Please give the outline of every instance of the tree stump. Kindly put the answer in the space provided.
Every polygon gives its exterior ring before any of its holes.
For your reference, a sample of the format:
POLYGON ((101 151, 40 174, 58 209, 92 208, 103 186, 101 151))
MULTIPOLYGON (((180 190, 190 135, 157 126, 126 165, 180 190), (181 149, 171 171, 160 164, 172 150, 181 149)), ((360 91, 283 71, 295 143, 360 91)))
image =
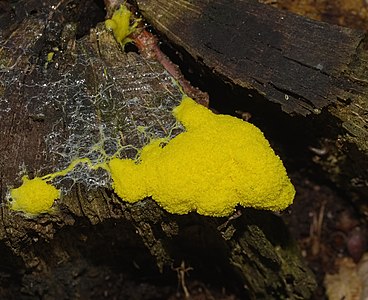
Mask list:
MULTIPOLYGON (((211 289, 211 295, 225 298, 235 294, 238 299, 306 299, 311 296, 315 282, 279 217, 269 212, 244 209, 241 214, 228 218, 211 218, 192 213, 180 216, 167 213, 149 198, 134 204, 125 203, 113 193, 109 176, 102 170, 93 170, 80 163, 71 173, 52 182, 64 193, 52 212, 33 217, 9 209, 9 188, 20 186, 21 175, 40 176, 66 168, 73 159, 86 157, 95 164, 115 154, 124 157, 135 157, 136 150, 148 142, 151 137, 166 136, 176 124, 170 111, 180 102, 181 92, 166 70, 157 61, 143 57, 134 52, 125 53, 101 22, 86 33, 90 20, 83 21, 88 14, 95 21, 102 21, 99 8, 94 1, 51 1, 44 3, 33 1, 17 1, 12 8, 6 4, 0 19, 1 28, 0 63, 0 163, 1 211, 0 244, 2 259, 0 265, 1 297, 9 299, 99 299, 106 297, 121 299, 167 299, 176 295, 177 276, 184 296, 188 298, 195 281, 206 289, 212 284, 218 288, 211 289), (193 278, 192 285, 185 281, 188 271, 193 278)), ((180 127, 171 134, 180 134, 180 127)))

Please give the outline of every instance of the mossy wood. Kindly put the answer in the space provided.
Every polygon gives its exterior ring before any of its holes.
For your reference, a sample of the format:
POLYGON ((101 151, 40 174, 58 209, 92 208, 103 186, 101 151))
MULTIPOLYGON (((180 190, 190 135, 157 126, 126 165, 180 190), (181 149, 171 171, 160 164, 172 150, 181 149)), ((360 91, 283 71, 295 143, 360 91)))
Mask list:
MULTIPOLYGON (((368 194, 368 90, 367 37, 365 33, 307 19, 260 3, 255 0, 233 1, 222 0, 208 1, 198 1, 138 0, 137 4, 143 15, 164 38, 180 52, 189 72, 196 74, 197 84, 208 91, 219 107, 234 107, 250 113, 262 114, 273 119, 268 131, 285 130, 275 135, 289 136, 289 148, 298 143, 304 145, 296 150, 302 158, 306 155, 302 152, 308 152, 309 159, 322 166, 328 177, 352 195, 357 201, 366 199, 368 194), (281 125, 273 112, 285 111, 285 127, 281 125)), ((367 211, 366 201, 360 201, 363 211, 367 211)), ((262 128, 267 131, 267 124, 262 128)))
MULTIPOLYGON (((180 100, 180 91, 159 63, 134 53, 125 54, 108 31, 100 24, 89 33, 82 29, 91 20, 84 15, 100 20, 99 9, 94 1, 69 2, 49 1, 45 3, 37 1, 17 1, 11 7, 6 4, 0 15, 0 186, 1 190, 0 261, 0 299, 34 299, 38 297, 50 299, 100 299, 105 297, 145 299, 160 298, 164 299, 176 294, 176 268, 183 261, 193 269, 191 276, 203 284, 210 283, 238 294, 243 299, 308 299, 314 289, 314 280, 279 218, 270 213, 246 209, 241 216, 227 222, 227 218, 210 218, 192 214, 179 216, 167 213, 150 199, 133 204, 122 202, 110 189, 100 186, 101 181, 109 180, 104 175, 82 168, 56 184, 67 193, 57 202, 55 212, 31 218, 9 209, 6 198, 10 187, 18 186, 22 175, 41 176, 66 166, 67 160, 76 155, 90 155, 91 159, 100 159, 101 152, 111 151, 128 143, 140 148, 150 134, 165 134, 172 124, 171 108, 180 100), (148 124, 152 125, 147 131, 133 130, 148 124), (160 125, 155 126, 158 116, 160 125)), ((124 148, 124 155, 131 158, 136 153, 132 150, 124 148)))

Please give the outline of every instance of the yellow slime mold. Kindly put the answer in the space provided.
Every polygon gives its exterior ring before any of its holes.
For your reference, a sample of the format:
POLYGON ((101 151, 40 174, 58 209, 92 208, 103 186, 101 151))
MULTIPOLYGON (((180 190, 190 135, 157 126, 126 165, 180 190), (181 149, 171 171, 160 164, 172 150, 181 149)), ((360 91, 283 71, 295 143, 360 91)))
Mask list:
POLYGON ((121 5, 119 9, 115 11, 111 19, 107 19, 105 22, 106 29, 112 30, 114 36, 117 42, 123 46, 127 43, 133 41, 127 37, 136 29, 139 20, 135 20, 135 22, 131 26, 130 21, 132 14, 129 10, 125 5, 121 5))
POLYGON ((169 212, 180 214, 196 211, 200 214, 212 216, 225 216, 231 214, 238 204, 259 209, 282 210, 292 203, 295 192, 280 158, 276 155, 260 130, 251 124, 230 116, 213 114, 210 110, 196 103, 188 97, 184 97, 180 105, 174 109, 174 116, 185 126, 186 131, 169 141, 165 139, 156 139, 142 149, 138 160, 113 158, 109 164, 115 192, 124 200, 134 202, 150 196, 169 212))
POLYGON ((75 168, 79 164, 87 164, 92 169, 104 168, 104 169, 108 170, 107 163, 101 163, 93 165, 90 159, 86 158, 77 158, 70 163, 68 167, 60 171, 46 175, 42 177, 35 177, 34 179, 30 179, 26 176, 21 177, 23 182, 21 186, 10 190, 10 196, 12 200, 10 207, 12 210, 21 211, 31 216, 37 215, 41 213, 50 212, 54 201, 60 197, 60 191, 47 182, 59 177, 65 176, 75 168))
POLYGON ((12 199, 11 205, 11 209, 17 211, 22 211, 30 215, 34 215, 50 211, 54 201, 55 200, 60 197, 60 191, 50 184, 38 177, 30 179, 26 176, 22 177, 23 183, 19 188, 12 189, 10 192, 10 195, 12 199))
POLYGON ((173 113, 177 120, 183 124, 186 130, 172 139, 156 139, 141 149, 137 160, 105 157, 107 162, 93 164, 89 158, 77 158, 66 169, 38 178, 30 179, 23 177, 23 185, 10 191, 11 209, 33 215, 50 211, 54 201, 60 196, 60 192, 48 182, 59 176, 65 176, 81 163, 92 169, 103 168, 111 173, 114 191, 125 201, 134 202, 150 196, 160 204, 163 208, 172 213, 183 214, 193 211, 210 216, 225 216, 231 214, 238 204, 259 209, 282 210, 292 203, 295 192, 281 160, 274 152, 260 130, 251 124, 230 116, 214 114, 208 109, 198 104, 188 97, 184 97, 180 105, 174 109, 173 113))

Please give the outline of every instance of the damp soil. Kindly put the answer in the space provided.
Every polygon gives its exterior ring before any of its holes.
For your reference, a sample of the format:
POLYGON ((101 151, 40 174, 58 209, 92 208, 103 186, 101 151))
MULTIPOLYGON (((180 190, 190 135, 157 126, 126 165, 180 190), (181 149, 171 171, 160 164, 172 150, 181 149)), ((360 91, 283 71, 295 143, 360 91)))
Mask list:
POLYGON ((330 0, 260 0, 258 1, 282 9, 287 10, 297 14, 305 16, 312 19, 342 26, 367 31, 368 29, 368 2, 365 0, 338 0, 334 1, 330 0))

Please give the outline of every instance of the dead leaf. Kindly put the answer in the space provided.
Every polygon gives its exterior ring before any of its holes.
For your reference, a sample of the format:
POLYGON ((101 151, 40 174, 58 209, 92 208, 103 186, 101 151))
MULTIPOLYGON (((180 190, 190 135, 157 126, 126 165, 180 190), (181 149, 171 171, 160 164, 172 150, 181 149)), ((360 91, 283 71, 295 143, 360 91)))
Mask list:
POLYGON ((350 257, 345 257, 337 260, 336 264, 338 268, 338 273, 334 274, 326 274, 324 282, 326 289, 326 293, 329 300, 360 300, 362 291, 362 282, 358 274, 357 270, 357 266, 350 257))

